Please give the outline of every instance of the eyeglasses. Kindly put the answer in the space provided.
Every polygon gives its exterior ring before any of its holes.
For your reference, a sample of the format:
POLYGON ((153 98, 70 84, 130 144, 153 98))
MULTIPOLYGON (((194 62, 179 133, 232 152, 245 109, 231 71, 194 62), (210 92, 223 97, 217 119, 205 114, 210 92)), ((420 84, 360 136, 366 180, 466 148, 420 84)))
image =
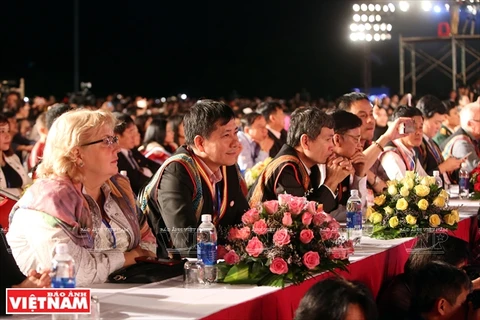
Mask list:
POLYGON ((359 143, 361 142, 361 138, 360 134, 359 136, 356 136, 348 134, 343 134, 343 136, 348 136, 354 139, 354 141, 357 141, 355 142, 359 143))
POLYGON ((80 145, 83 146, 87 146, 95 144, 102 143, 108 147, 111 147, 118 144, 118 136, 106 136, 105 138, 91 142, 80 145))

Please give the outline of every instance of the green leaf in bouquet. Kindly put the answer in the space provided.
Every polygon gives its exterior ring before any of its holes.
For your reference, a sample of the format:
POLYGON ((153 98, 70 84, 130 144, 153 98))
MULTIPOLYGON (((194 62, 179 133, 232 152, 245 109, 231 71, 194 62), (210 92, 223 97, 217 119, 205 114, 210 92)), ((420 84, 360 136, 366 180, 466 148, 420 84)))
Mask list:
POLYGON ((229 283, 245 283, 242 281, 245 281, 249 279, 249 265, 247 264, 242 263, 232 266, 230 269, 223 280, 224 282, 229 283))
POLYGON ((268 270, 261 260, 257 260, 259 261, 254 262, 251 267, 250 276, 252 278, 258 279, 262 277, 262 275, 269 271, 268 270))
POLYGON ((277 287, 281 287, 283 288, 285 284, 284 277, 284 275, 270 274, 267 275, 258 282, 259 285, 264 285, 277 287))

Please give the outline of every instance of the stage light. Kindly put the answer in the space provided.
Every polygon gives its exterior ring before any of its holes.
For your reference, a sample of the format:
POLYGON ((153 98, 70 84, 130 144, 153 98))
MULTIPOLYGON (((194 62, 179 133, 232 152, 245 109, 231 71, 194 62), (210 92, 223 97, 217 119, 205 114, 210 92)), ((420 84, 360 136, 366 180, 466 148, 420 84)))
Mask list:
POLYGON ((382 23, 380 27, 381 31, 386 31, 386 24, 382 23))
POLYGON ((388 6, 390 10, 392 13, 395 12, 395 7, 393 3, 389 3, 388 6))
POLYGON ((365 40, 369 42, 372 41, 373 37, 371 34, 366 34, 365 39, 365 40))
POLYGON ((361 16, 361 21, 363 22, 367 22, 368 20, 368 16, 364 14, 361 16))
POLYGON ((180 97, 182 100, 186 100, 187 99, 187 95, 185 94, 181 94, 180 97))
POLYGON ((388 5, 384 5, 383 8, 383 10, 385 13, 389 11, 389 9, 388 5))
POLYGON ((364 41, 365 39, 365 33, 361 32, 359 33, 358 34, 358 40, 360 41, 364 41))
POLYGON ((353 17, 353 19, 355 22, 359 22, 360 20, 360 15, 359 14, 355 14, 353 17))
POLYGON ((432 8, 432 3, 429 1, 422 1, 422 9, 425 11, 430 11, 432 8))
POLYGON ((166 98, 164 97, 163 97, 159 100, 163 103, 167 102, 166 101, 166 98))
POLYGON ((376 33, 375 35, 374 33, 374 40, 376 41, 380 41, 380 34, 376 33))
POLYGON ((392 37, 391 34, 387 34, 386 39, 387 40, 391 40, 392 37))
POLYGON ((390 24, 388 24, 386 29, 388 29, 386 30, 390 32, 392 29, 392 25, 390 24))
POLYGON ((365 24, 365 30, 369 31, 370 29, 371 31, 372 27, 370 23, 366 23, 368 24, 365 24))
POLYGON ((377 32, 380 30, 380 26, 377 24, 376 23, 373 27, 374 31, 378 31, 377 32))
POLYGON ((449 12, 450 6, 449 4, 445 4, 445 8, 447 12, 448 10, 449 12))
POLYGON ((361 24, 359 24, 358 27, 358 31, 361 32, 365 31, 365 25, 361 24))
POLYGON ((372 11, 372 13, 375 9, 375 5, 374 4, 370 4, 368 7, 369 11, 372 11))
POLYGON ((375 15, 370 15, 369 18, 369 22, 375 22, 375 15))
POLYGON ((357 12, 360 10, 360 5, 356 4, 353 5, 353 9, 356 13, 357 12))
POLYGON ((350 29, 352 32, 356 32, 358 29, 358 25, 354 23, 350 25, 350 29))
POLYGON ((368 7, 366 4, 362 4, 361 6, 361 10, 363 11, 367 11, 368 7))
POLYGON ((379 4, 375 5, 375 10, 379 12, 380 10, 381 12, 381 6, 382 5, 379 4))
POLYGON ((441 11, 441 10, 440 6, 436 5, 435 5, 433 10, 435 11, 433 12, 440 13, 441 11))
POLYGON ((381 40, 383 41, 386 40, 386 34, 382 34, 381 36, 381 40))
POLYGON ((358 39, 358 35, 356 33, 352 33, 351 35, 350 33, 350 39, 353 41, 357 41, 358 39))
POLYGON ((410 6, 408 2, 406 1, 400 1, 399 4, 399 9, 404 12, 408 11, 410 6))

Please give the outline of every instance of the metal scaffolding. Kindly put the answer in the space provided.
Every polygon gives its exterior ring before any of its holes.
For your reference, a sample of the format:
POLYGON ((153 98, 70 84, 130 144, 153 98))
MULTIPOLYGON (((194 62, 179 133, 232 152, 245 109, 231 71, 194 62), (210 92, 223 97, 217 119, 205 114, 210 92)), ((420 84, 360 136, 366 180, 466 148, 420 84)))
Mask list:
POLYGON ((432 70, 437 69, 452 80, 452 89, 457 90, 457 80, 465 85, 480 69, 480 67, 474 69, 480 62, 480 53, 467 43, 480 39, 480 35, 454 35, 447 37, 402 37, 400 34, 399 43, 400 71, 400 94, 405 94, 405 82, 411 79, 412 87, 411 93, 416 96, 417 90, 417 82, 432 70), (428 43, 432 42, 443 42, 446 44, 434 55, 429 54, 419 48, 417 44, 428 43), (406 69, 405 56, 406 53, 410 53, 410 69, 408 73, 406 69), (460 74, 457 70, 458 64, 457 55, 459 50, 460 52, 460 74), (470 54, 474 59, 471 63, 467 65, 467 54, 470 54))

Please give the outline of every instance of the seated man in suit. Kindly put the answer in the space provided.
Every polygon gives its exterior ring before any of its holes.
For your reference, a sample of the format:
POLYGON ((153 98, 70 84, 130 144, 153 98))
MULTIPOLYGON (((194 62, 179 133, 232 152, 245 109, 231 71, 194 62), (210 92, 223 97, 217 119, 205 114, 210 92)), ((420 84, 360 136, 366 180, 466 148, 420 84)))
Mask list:
POLYGON ((365 205, 367 192, 367 179, 366 174, 368 170, 365 167, 365 157, 363 153, 363 146, 361 140, 361 130, 362 122, 360 118, 353 114, 343 110, 338 110, 331 114, 335 122, 333 139, 334 147, 334 154, 350 160, 355 170, 355 172, 344 179, 339 185, 337 198, 338 208, 330 213, 336 220, 341 222, 346 221, 346 205, 347 201, 350 196, 350 190, 354 189, 359 190, 360 196, 362 200, 362 204, 365 205))
POLYGON ((126 171, 128 177, 133 191, 137 194, 142 187, 146 184, 149 179, 159 168, 159 164, 144 157, 135 147, 135 140, 138 130, 132 118, 127 114, 115 112, 114 114, 118 122, 117 126, 115 127, 114 132, 118 137, 118 142, 121 149, 118 155, 118 166, 119 172, 126 171))
POLYGON ((266 122, 264 118, 260 113, 253 112, 244 116, 241 121, 243 126, 243 132, 239 131, 237 135, 242 146, 242 150, 238 159, 238 166, 242 172, 253 167, 256 164, 265 160, 269 157, 269 152, 275 142, 268 136, 268 131, 266 127, 266 122))
POLYGON ((414 171, 420 176, 428 176, 422 166, 415 149, 421 145, 423 136, 423 119, 421 111, 415 107, 399 106, 395 111, 393 115, 394 119, 402 117, 410 118, 415 130, 414 132, 408 134, 402 138, 394 140, 387 144, 384 151, 379 157, 382 166, 386 171, 389 180, 400 179, 404 178, 406 171, 414 171))
POLYGON ((140 193, 138 199, 140 208, 148 217, 149 223, 157 239, 158 248, 156 253, 160 257, 171 256, 175 251, 187 255, 192 254, 196 255, 195 246, 196 229, 201 222, 201 214, 212 214, 212 221, 217 226, 218 234, 218 242, 222 243, 225 238, 227 227, 241 222, 242 214, 250 208, 245 198, 246 187, 236 164, 241 148, 237 135, 238 128, 235 123, 233 110, 226 104, 210 100, 199 100, 184 117, 184 126, 186 141, 186 145, 181 147, 166 161, 140 193))
POLYGON ((428 175, 433 176, 433 171, 439 171, 445 184, 451 184, 456 181, 452 175, 454 171, 459 169, 463 160, 451 157, 445 161, 440 148, 432 138, 439 132, 443 120, 447 111, 444 104, 437 98, 431 95, 426 95, 419 100, 416 107, 423 113, 423 138, 422 143, 417 150, 419 154, 420 162, 428 175))
POLYGON ((257 112, 263 115, 267 123, 268 135, 274 142, 274 146, 270 148, 269 153, 269 157, 275 157, 285 143, 287 138, 287 133, 284 128, 284 123, 285 117, 284 112, 280 104, 276 102, 264 102, 257 107, 257 112))
POLYGON ((454 132, 444 143, 442 146, 443 151, 443 155, 445 159, 452 157, 460 159, 466 158, 467 167, 466 169, 470 172, 477 167, 480 162, 480 149, 479 145, 480 135, 480 103, 478 101, 464 106, 460 113, 460 123, 461 127, 454 132))
POLYGON ((460 124, 459 111, 457 107, 457 103, 453 101, 447 100, 448 101, 443 101, 443 103, 447 109, 447 113, 443 122, 440 130, 433 139, 437 144, 437 145, 441 146, 445 140, 449 138, 457 128, 460 124))
POLYGON ((349 160, 342 157, 338 157, 333 154, 333 143, 332 138, 334 134, 333 128, 334 124, 333 118, 317 108, 313 107, 295 109, 291 116, 290 125, 287 136, 287 142, 273 160, 264 170, 250 190, 248 196, 249 202, 252 207, 264 201, 277 199, 278 195, 285 193, 301 197, 306 196, 308 200, 322 203, 325 211, 330 212, 337 208, 337 186, 349 175, 355 171, 349 160), (326 164, 325 181, 321 185, 319 164, 326 164))

